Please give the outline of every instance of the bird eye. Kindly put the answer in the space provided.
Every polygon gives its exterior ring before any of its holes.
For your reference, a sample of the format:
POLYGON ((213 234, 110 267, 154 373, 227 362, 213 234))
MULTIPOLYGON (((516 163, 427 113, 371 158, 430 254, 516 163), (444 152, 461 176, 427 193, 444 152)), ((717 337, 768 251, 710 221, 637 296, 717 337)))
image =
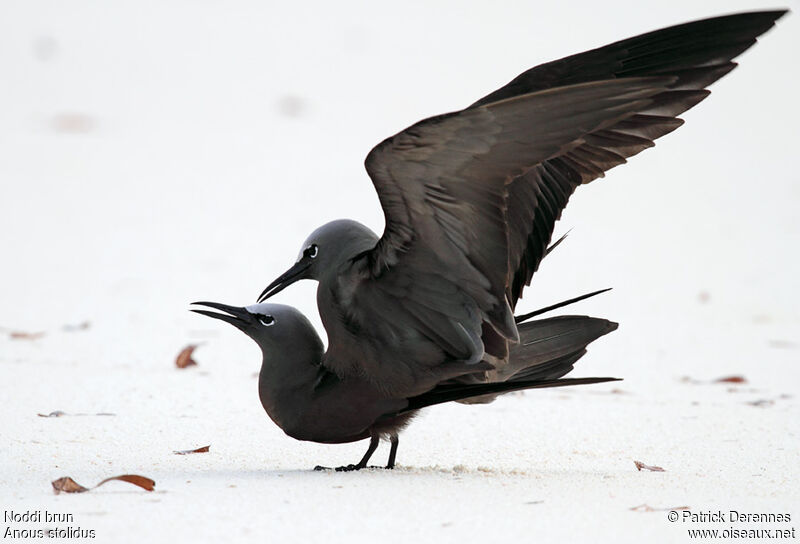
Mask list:
POLYGON ((267 327, 272 326, 275 322, 275 320, 273 316, 269 315, 261 315, 259 318, 260 323, 267 327))
POLYGON ((318 247, 316 244, 312 244, 305 249, 304 254, 305 256, 310 258, 313 259, 318 255, 318 247))

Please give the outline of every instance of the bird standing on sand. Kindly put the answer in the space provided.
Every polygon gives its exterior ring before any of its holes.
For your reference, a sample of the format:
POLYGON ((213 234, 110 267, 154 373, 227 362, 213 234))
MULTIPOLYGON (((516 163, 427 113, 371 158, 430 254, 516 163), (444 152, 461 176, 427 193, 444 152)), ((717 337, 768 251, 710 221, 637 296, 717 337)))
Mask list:
MULTIPOLYGON (((652 145, 655 140, 683 124, 677 117, 710 94, 706 87, 736 67, 732 60, 755 43, 786 11, 767 11, 723 16, 666 28, 532 68, 468 108, 423 120, 380 143, 368 154, 365 165, 377 192, 387 221, 381 238, 356 221, 340 220, 323 225, 309 236, 295 265, 269 285, 258 298, 260 303, 301 278, 318 280, 317 305, 329 339, 328 350, 318 356, 318 368, 342 383, 358 384, 385 402, 424 398, 443 387, 499 386, 526 373, 526 357, 514 355, 517 346, 550 340, 546 337, 524 337, 512 312, 548 249, 554 226, 573 191, 652 145)), ((382 434, 392 438, 392 462, 396 446, 396 428, 387 428, 379 418, 350 437, 372 438, 366 457, 354 468, 363 468, 382 434)), ((360 405, 360 395, 340 389, 338 403, 360 405)), ((262 308, 253 306, 244 311, 257 316, 262 308)), ((587 342, 568 346, 581 353, 587 342)), ((323 379, 318 394, 328 391, 323 379)), ((249 315, 229 313, 247 321, 249 315)))
MULTIPOLYGON (((617 325, 609 321, 582 316, 565 316, 522 323, 519 327, 521 342, 513 347, 509 357, 511 365, 517 364, 520 369, 499 382, 466 384, 445 381, 417 396, 387 395, 367 378, 355 376, 340 377, 323 364, 323 345, 310 322, 295 307, 266 303, 238 307, 210 302, 196 303, 225 313, 196 309, 192 311, 228 322, 241 330, 256 342, 262 350, 262 365, 259 375, 259 396, 263 407, 273 421, 294 439, 326 443, 345 443, 370 438, 369 448, 359 463, 336 468, 340 471, 358 470, 366 467, 382 436, 389 437, 391 448, 386 468, 394 468, 399 434, 420 408, 450 401, 464 401, 516 390, 608 382, 615 378, 558 379, 572 370, 574 364, 585 352, 586 344, 616 329, 617 325)), ((485 362, 471 367, 470 372, 481 372, 493 368, 485 362)), ((452 372, 453 377, 463 375, 461 370, 452 372)))

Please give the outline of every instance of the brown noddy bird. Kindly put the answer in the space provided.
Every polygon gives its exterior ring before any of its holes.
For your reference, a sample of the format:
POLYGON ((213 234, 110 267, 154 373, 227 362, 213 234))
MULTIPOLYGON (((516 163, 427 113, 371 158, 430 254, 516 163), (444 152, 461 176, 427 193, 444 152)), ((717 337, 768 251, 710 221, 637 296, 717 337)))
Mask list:
MULTIPOLYGON (((555 223, 575 189, 653 145, 654 141, 684 123, 677 116, 709 96, 708 86, 734 69, 733 59, 753 45, 787 10, 776 10, 728 15, 665 28, 532 68, 465 109, 425 119, 376 145, 364 161, 387 220, 382 237, 355 221, 337 220, 318 228, 305 241, 296 264, 265 288, 258 300, 262 302, 299 279, 318 280, 317 305, 329 339, 328 351, 318 353, 318 367, 338 381, 362 384, 379 397, 418 406, 439 395, 443 388, 477 387, 479 401, 512 386, 529 361, 514 354, 522 346, 548 341, 548 337, 524 337, 524 318, 514 318, 515 306, 549 248, 555 223)), ((372 437, 366 460, 382 435, 397 436, 373 426, 353 436, 372 437)), ((581 352, 586 344, 564 344, 581 352)), ((475 397, 464 396, 447 400, 472 401, 475 397)), ((346 395, 335 402, 347 405, 346 395)))
POLYGON ((354 220, 337 220, 321 226, 308 237, 296 263, 264 290, 258 300, 262 302, 300 279, 318 280, 317 306, 330 343, 322 362, 339 375, 361 375, 389 393, 412 396, 427 391, 439 383, 436 369, 447 360, 476 365, 487 360, 499 371, 508 363, 509 347, 520 341, 513 313, 524 287, 528 285, 550 242, 555 223, 573 191, 654 144, 654 140, 678 128, 684 122, 676 117, 710 95, 706 87, 736 67, 732 59, 746 50, 787 11, 779 10, 728 15, 669 27, 532 68, 465 109, 422 120, 375 146, 364 161, 385 215, 385 229, 381 237, 354 220))
POLYGON ((366 467, 381 437, 389 439, 392 445, 386 468, 394 468, 399 433, 421 408, 451 401, 466 401, 518 390, 608 382, 616 378, 562 378, 586 351, 586 347, 591 341, 616 329, 618 324, 606 320, 582 316, 565 316, 519 323, 520 341, 511 350, 509 368, 515 368, 503 381, 467 383, 446 379, 472 373, 482 373, 493 368, 487 362, 468 366, 455 362, 446 370, 439 370, 441 383, 421 394, 408 397, 387 394, 366 377, 338 375, 323 364, 324 349, 322 342, 311 324, 303 314, 291 306, 267 303, 238 307, 212 302, 198 302, 194 304, 219 310, 191 309, 197 313, 225 321, 240 329, 258 344, 262 352, 262 365, 259 375, 259 396, 266 413, 286 434, 296 439, 331 444, 352 442, 370 438, 368 450, 359 463, 338 467, 338 471, 358 470, 366 467))

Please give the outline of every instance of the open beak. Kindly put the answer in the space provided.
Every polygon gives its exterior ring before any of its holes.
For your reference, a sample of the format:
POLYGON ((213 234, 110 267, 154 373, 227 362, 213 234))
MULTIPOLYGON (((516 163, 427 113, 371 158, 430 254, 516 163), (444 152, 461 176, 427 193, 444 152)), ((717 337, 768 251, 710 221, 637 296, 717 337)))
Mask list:
POLYGON ((210 302, 194 302, 193 305, 205 306, 219 310, 227 313, 220 313, 204 310, 190 308, 190 311, 227 322, 243 331, 252 323, 253 316, 245 308, 226 305, 225 304, 210 302))
POLYGON ((288 270, 267 286, 258 298, 258 302, 260 303, 281 291, 293 283, 305 277, 304 274, 311 265, 311 261, 306 258, 302 258, 288 270))

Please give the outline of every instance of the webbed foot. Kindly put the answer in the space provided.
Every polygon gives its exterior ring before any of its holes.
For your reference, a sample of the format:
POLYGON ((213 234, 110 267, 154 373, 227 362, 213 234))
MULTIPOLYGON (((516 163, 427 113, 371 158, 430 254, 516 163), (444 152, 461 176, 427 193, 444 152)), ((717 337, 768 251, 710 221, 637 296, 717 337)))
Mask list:
POLYGON ((344 466, 337 467, 336 466, 335 471, 340 472, 347 472, 361 470, 359 469, 365 468, 365 466, 360 464, 351 464, 344 466))

